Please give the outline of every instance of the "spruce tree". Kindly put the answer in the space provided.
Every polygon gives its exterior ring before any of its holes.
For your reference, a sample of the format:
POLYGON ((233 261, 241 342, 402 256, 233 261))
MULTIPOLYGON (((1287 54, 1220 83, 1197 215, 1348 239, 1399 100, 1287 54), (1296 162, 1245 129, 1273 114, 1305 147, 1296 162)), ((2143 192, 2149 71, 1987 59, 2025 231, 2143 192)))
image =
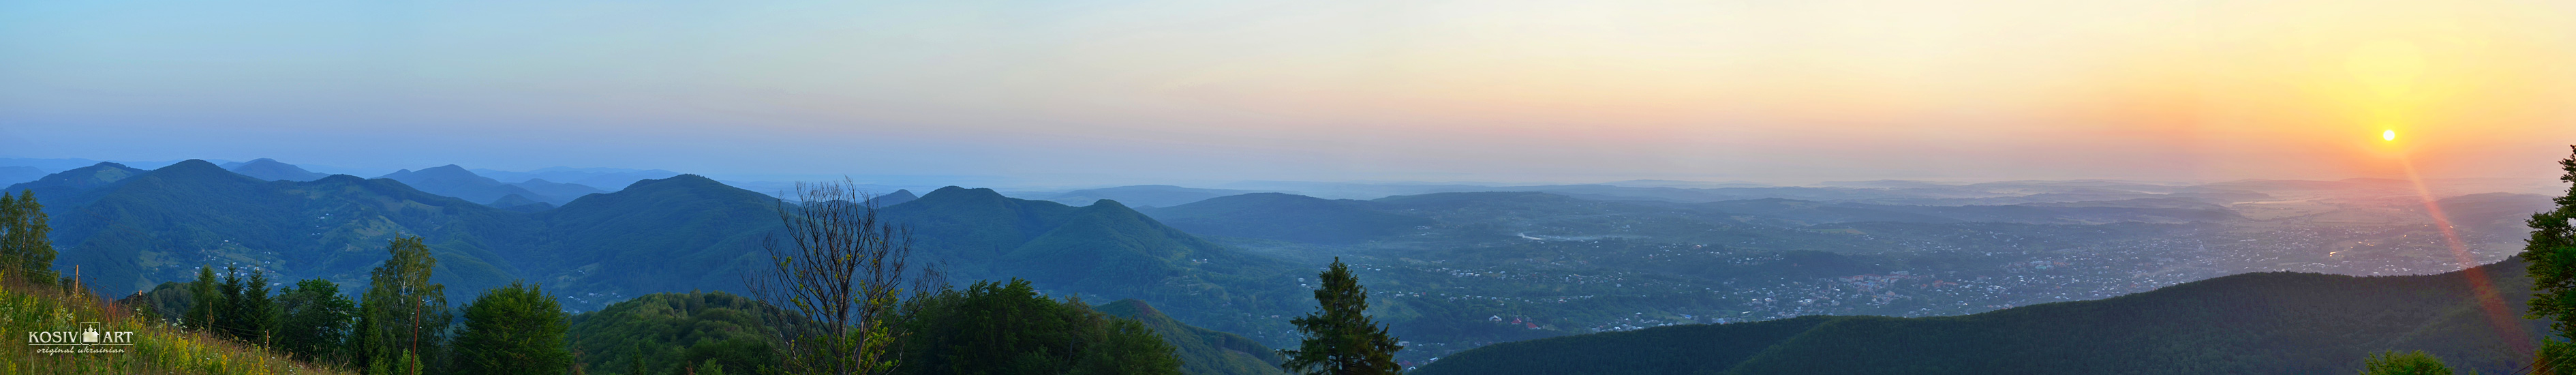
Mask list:
POLYGON ((242 296, 235 305, 240 312, 241 329, 244 333, 240 339, 246 342, 258 343, 264 345, 273 345, 271 338, 275 329, 276 313, 274 299, 271 295, 269 287, 269 280, 263 271, 253 269, 244 287, 242 296))
POLYGON ((216 316, 222 310, 223 296, 219 291, 218 279, 210 266, 202 266, 195 281, 188 285, 189 295, 192 303, 188 312, 182 319, 183 325, 202 330, 211 330, 215 326, 216 316))
POLYGON ((222 336, 246 342, 252 334, 248 332, 250 328, 248 307, 245 303, 243 279, 238 268, 228 266, 224 271, 219 289, 222 303, 218 304, 214 324, 222 336))
POLYGON ((320 279, 309 279, 298 282, 295 286, 280 293, 277 303, 280 314, 274 338, 282 349, 303 358, 339 358, 344 351, 340 349, 342 343, 347 340, 356 311, 355 303, 341 294, 336 283, 320 279))
POLYGON ((572 360, 566 344, 567 317, 554 297, 544 294, 540 287, 516 282, 509 286, 493 290, 475 300, 464 309, 464 329, 455 337, 453 369, 460 373, 509 375, 557 375, 565 373, 571 365, 572 360))
POLYGON ((1319 303, 1319 310, 1291 321, 1306 337, 1297 349, 1279 351, 1288 360, 1280 366, 1293 373, 1320 375, 1368 375, 1401 373, 1402 367, 1394 360, 1394 353, 1402 349, 1384 327, 1377 324, 1364 313, 1367 307, 1365 287, 1361 287, 1345 265, 1336 257, 1328 270, 1320 274, 1321 286, 1314 294, 1319 303))
POLYGON ((2519 256, 2528 262, 2527 269, 2535 293, 2528 305, 2526 318, 2547 320, 2557 337, 2546 338, 2534 365, 2534 373, 2551 374, 2575 373, 2568 365, 2576 362, 2576 346, 2567 341, 2576 338, 2576 227, 2576 195, 2576 146, 2571 146, 2571 156, 2559 162, 2564 173, 2559 179, 2572 185, 2566 194, 2553 199, 2555 209, 2534 214, 2526 223, 2533 230, 2524 250, 2519 256))

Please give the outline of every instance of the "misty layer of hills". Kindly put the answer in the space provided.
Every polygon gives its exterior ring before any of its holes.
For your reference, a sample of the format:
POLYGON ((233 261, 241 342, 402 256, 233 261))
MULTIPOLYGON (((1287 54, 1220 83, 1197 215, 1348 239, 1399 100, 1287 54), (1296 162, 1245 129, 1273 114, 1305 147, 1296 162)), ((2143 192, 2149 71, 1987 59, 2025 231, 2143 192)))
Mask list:
MULTIPOLYGON (((1794 187, 1666 181, 1511 187, 1444 185, 1427 192, 1345 199, 1262 191, 1261 187, 1393 191, 1428 185, 1273 183, 1236 189, 1141 186, 1008 196, 990 189, 894 190, 876 198, 888 219, 912 227, 920 264, 938 266, 956 283, 1017 277, 1030 280, 1048 294, 1097 301, 1136 300, 1136 305, 1102 311, 1153 311, 1173 322, 1160 332, 1234 333, 1251 344, 1207 337, 1196 362, 1264 363, 1245 345, 1292 346, 1285 319, 1310 310, 1313 268, 1337 257, 1349 262, 1373 292, 1373 313, 1411 343, 1400 359, 1466 367, 1474 348, 1514 341, 1680 325, 1805 335, 1813 328, 1865 322, 1814 315, 1989 316, 2183 285, 2224 290, 2274 288, 2203 279, 2247 272, 2289 269, 2356 274, 2426 274, 2459 268, 2432 232, 2412 183, 2358 179, 2342 181, 2246 181, 2196 185, 2095 181, 2030 181, 1978 184, 1877 181, 1794 187)), ((34 190, 54 219, 59 268, 76 268, 104 293, 140 292, 188 279, 199 265, 237 265, 269 271, 278 279, 325 278, 356 286, 393 236, 423 235, 440 259, 434 280, 462 296, 524 278, 563 293, 567 308, 588 311, 659 292, 740 291, 742 277, 762 263, 761 242, 778 229, 774 197, 690 174, 640 180, 610 190, 527 174, 498 179, 454 165, 398 172, 375 179, 317 173, 264 159, 225 165, 190 160, 147 171, 109 162, 73 168, 7 188, 34 190)), ((2548 202, 2529 194, 2449 194, 2439 201, 2481 261, 2501 259, 2493 250, 2520 235, 2517 218, 2548 202)), ((2249 357, 2257 370, 2333 368, 2362 344, 2289 357, 2249 357)), ((2263 328, 2284 322, 2259 320, 2236 328, 2259 348, 2312 327, 2263 328)), ((1728 333, 1719 345, 1761 352, 1780 344, 1728 333)), ((2366 343, 2448 342, 2460 338, 2431 333, 2366 343)), ((2318 288, 2369 288, 2368 279, 2323 278, 2318 288)), ((1738 366, 1702 361, 1665 367, 1721 372, 1738 366)), ((1769 369, 1818 368, 1780 360, 1742 360, 1769 369)), ((1651 363, 1641 351, 1599 355, 1651 363)))
POLYGON ((2228 276, 2108 299, 2037 305, 1963 316, 1916 318, 1864 316, 1815 316, 1739 324, 1675 326, 1507 343, 1466 351, 1420 368, 1417 374, 1773 374, 1796 373, 1871 374, 1970 373, 2077 374, 2353 373, 2361 367, 2358 358, 2379 352, 2424 350, 2453 365, 2482 373, 2518 373, 2528 368, 2530 346, 2549 333, 2546 321, 2522 319, 2531 291, 2523 262, 2516 260, 2437 275, 2366 277, 2277 272, 2228 276), (2490 307, 2476 303, 2483 293, 2507 302, 2490 307))

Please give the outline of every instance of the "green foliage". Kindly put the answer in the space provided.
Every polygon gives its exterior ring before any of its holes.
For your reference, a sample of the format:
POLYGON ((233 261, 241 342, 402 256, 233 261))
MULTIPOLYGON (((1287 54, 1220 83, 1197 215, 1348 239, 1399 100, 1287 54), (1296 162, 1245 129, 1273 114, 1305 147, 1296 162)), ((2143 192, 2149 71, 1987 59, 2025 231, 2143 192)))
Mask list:
POLYGON ((212 330, 218 327, 218 313, 223 312, 224 296, 221 292, 221 286, 211 266, 201 266, 196 280, 188 285, 190 299, 193 303, 183 319, 188 327, 203 330, 212 330))
POLYGON ((1053 202, 1007 198, 989 189, 946 187, 929 193, 916 200, 882 210, 887 220, 913 227, 919 253, 933 255, 956 280, 999 280, 1018 277, 1051 291, 1103 300, 1142 299, 1164 308, 1179 320, 1205 327, 1277 339, 1288 327, 1280 321, 1259 316, 1294 309, 1302 298, 1290 279, 1288 263, 1224 247, 1168 226, 1111 200, 1077 208, 1053 202))
POLYGON ((1319 304, 1318 310, 1291 321, 1306 337, 1297 349, 1280 351, 1288 360, 1281 366, 1295 373, 1306 374, 1352 375, 1369 374, 1396 374, 1404 371, 1394 359, 1394 353, 1403 349, 1384 327, 1376 323, 1365 313, 1367 292, 1350 273, 1348 268, 1337 257, 1326 271, 1319 275, 1321 287, 1313 292, 1319 304))
POLYGON ((665 293, 646 295, 611 305, 601 310, 570 317, 570 349, 581 354, 579 362, 590 370, 605 372, 610 369, 629 374, 686 374, 683 364, 698 363, 700 374, 705 374, 705 363, 714 362, 733 374, 774 374, 779 361, 776 333, 778 324, 812 324, 807 322, 773 323, 772 318, 780 315, 774 308, 746 297, 720 292, 702 293, 665 293))
MULTIPOLYGON (((2111 373, 2134 374, 2312 373, 2357 371, 2367 355, 2394 349, 2421 350, 2448 358, 2452 367, 2507 374, 2529 365, 2530 357, 2508 350, 2546 328, 2542 321, 2524 321, 2501 332, 2474 296, 2484 283, 2499 291, 2526 287, 2521 261, 2510 260, 2476 269, 2435 275, 2367 277, 2280 272, 2245 274, 2198 281, 2109 299, 2042 304, 1963 316, 1916 318, 1865 317, 1813 317, 1749 323, 1669 326, 1632 331, 1571 336, 1487 346, 1452 355, 1417 369, 1423 375, 1587 373, 1618 374, 1761 374, 1788 373, 1885 374, 1938 373, 2111 373)), ((2506 307, 2524 302, 2507 293, 2506 307)))
POLYGON ((514 283, 507 287, 492 290, 465 307, 463 330, 457 333, 453 346, 453 370, 469 374, 504 374, 533 375, 566 373, 572 363, 566 344, 565 333, 567 327, 565 315, 553 296, 544 293, 541 287, 514 283))
POLYGON ((211 307, 215 310, 214 326, 216 330, 229 338, 248 343, 266 343, 272 325, 275 307, 267 287, 268 282, 264 273, 254 270, 242 270, 228 267, 219 288, 221 295, 211 307), (247 278, 243 277, 244 272, 251 275, 247 278))
POLYGON ((389 242, 388 251, 393 255, 371 274, 370 287, 361 300, 357 338, 351 348, 360 352, 354 357, 365 359, 371 369, 378 362, 403 361, 407 364, 388 366, 393 372, 421 371, 416 361, 421 357, 436 358, 443 342, 443 332, 451 320, 442 285, 429 282, 431 271, 437 261, 420 237, 403 237, 389 242))
MULTIPOLYGON (((51 268, 57 253, 51 244, 49 218, 31 190, 23 190, 13 199, 4 191, 0 191, 0 264, 17 269, 28 275, 52 275, 51 268)), ((51 281, 51 277, 30 277, 31 280, 51 281)))
MULTIPOLYGON (((398 182, 338 176, 303 182, 258 180, 197 160, 150 171, 117 172, 118 179, 81 182, 67 175, 37 187, 38 193, 72 197, 56 201, 66 220, 56 227, 56 241, 83 251, 63 253, 62 264, 77 264, 109 294, 123 294, 191 276, 166 260, 211 258, 224 263, 259 264, 280 279, 322 278, 345 283, 369 283, 375 262, 386 259, 381 242, 397 236, 419 236, 436 258, 433 282, 462 293, 478 293, 515 279, 544 280, 571 310, 588 310, 654 291, 711 290, 742 292, 745 272, 766 266, 754 249, 780 228, 770 197, 691 175, 639 182, 619 192, 590 195, 548 211, 524 214, 425 193, 398 182)), ((1010 199, 983 189, 950 188, 886 210, 886 219, 920 228, 920 262, 949 264, 957 281, 1022 276, 1045 288, 1105 300, 1137 297, 1167 307, 1178 320, 1275 341, 1285 322, 1259 316, 1295 310, 1300 296, 1281 262, 1217 246, 1114 204, 1078 209, 1051 202, 1010 199)))
POLYGON ((1170 344, 1140 323, 1095 312, 1075 298, 1060 302, 1036 292, 1028 281, 1015 279, 1003 283, 979 282, 962 291, 952 290, 921 294, 904 305, 899 330, 905 334, 899 347, 903 358, 897 372, 909 374, 1181 374, 1181 365, 1170 344))
POLYGON ((1121 318, 1134 320, 1152 330, 1174 348, 1174 353, 1181 361, 1183 372, 1196 375, 1260 375, 1283 374, 1277 366, 1285 360, 1260 342, 1235 334, 1186 325, 1163 313, 1142 300, 1126 299, 1095 307, 1098 312, 1121 318))
POLYGON ((355 302, 342 295, 337 284, 322 279, 308 279, 300 282, 277 297, 279 316, 275 339, 279 348, 302 358, 323 359, 342 361, 347 360, 342 344, 349 338, 356 314, 355 302))
POLYGON ((74 331, 94 322, 101 332, 130 332, 131 346, 123 347, 124 353, 80 353, 38 354, 33 347, 13 344, 11 349, 22 351, 0 356, 0 374, 196 374, 219 375, 282 374, 339 374, 338 369, 302 362, 288 356, 217 337, 207 332, 178 328, 135 314, 140 306, 120 306, 100 303, 97 297, 84 291, 67 294, 57 286, 32 284, 26 277, 11 271, 0 271, 0 332, 16 333, 74 331))
POLYGON ((2362 375, 2451 375, 2455 372, 2434 356, 2423 351, 2401 352, 2391 351, 2373 355, 2365 359, 2362 375))
MULTIPOLYGON (((2527 270, 2532 282, 2534 295, 2527 310, 2527 318, 2549 320, 2554 337, 2546 341, 2576 340, 2576 185, 2571 186, 2567 194, 2553 199, 2556 206, 2554 210, 2534 214, 2525 222, 2533 230, 2520 257, 2530 262, 2527 270)), ((2576 152, 2571 152, 2571 156, 2558 162, 2565 173, 2558 179, 2572 184, 2576 184, 2576 152)))
POLYGON ((2529 373, 2534 374, 2560 374, 2569 372, 2564 370, 2568 368, 2569 364, 2576 364, 2576 343, 2564 341, 2545 340, 2533 358, 2533 364, 2529 373))

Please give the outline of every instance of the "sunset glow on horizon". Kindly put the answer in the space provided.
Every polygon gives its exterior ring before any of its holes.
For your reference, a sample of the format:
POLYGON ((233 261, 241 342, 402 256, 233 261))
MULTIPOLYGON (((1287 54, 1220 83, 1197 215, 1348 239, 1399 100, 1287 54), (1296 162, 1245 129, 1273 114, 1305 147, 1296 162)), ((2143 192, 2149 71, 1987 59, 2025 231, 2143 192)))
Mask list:
POLYGON ((1779 181, 1894 178, 1955 179, 2108 178, 2194 180, 2400 177, 2388 154, 2398 147, 2429 177, 2547 177, 2553 153, 2575 140, 2576 8, 2514 1, 2223 2, 1998 0, 1994 1, 1636 2, 1485 1, 1477 2, 949 2, 629 3, 159 4, 19 3, 0 7, 0 101, 0 157, 81 157, 103 159, 274 158, 402 168, 437 160, 506 169, 566 165, 646 167, 723 174, 941 174, 1056 175, 1125 180, 1368 179, 1583 182, 1638 178, 1779 181), (2379 129, 2383 143, 2353 139, 2379 129))

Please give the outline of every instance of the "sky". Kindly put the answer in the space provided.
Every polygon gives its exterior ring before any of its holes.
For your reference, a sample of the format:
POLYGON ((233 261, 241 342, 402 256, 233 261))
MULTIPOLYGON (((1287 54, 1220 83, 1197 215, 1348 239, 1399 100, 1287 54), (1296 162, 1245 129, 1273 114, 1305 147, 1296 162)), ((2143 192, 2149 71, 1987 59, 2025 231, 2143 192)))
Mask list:
POLYGON ((1790 182, 1881 179, 1991 180, 2103 178, 2190 181, 2403 177, 2408 165, 2425 177, 2550 178, 2576 134, 2576 6, 2546 1, 1518 1, 670 1, 0 2, 0 157, 121 160, 258 159, 385 170, 454 164, 511 171, 553 166, 654 168, 742 179, 791 179, 831 175, 990 176, 1057 184, 1208 183, 1239 180, 1596 182, 1635 179, 1790 182))

